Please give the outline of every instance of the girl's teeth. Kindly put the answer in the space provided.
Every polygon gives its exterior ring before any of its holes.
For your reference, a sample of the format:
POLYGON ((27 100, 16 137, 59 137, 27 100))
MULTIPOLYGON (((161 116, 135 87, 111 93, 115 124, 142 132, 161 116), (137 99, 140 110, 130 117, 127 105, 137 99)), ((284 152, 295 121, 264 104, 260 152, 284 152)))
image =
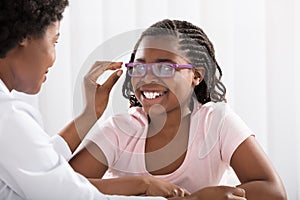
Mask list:
POLYGON ((143 95, 148 99, 153 99, 158 97, 162 95, 161 93, 155 92, 143 92, 143 95))

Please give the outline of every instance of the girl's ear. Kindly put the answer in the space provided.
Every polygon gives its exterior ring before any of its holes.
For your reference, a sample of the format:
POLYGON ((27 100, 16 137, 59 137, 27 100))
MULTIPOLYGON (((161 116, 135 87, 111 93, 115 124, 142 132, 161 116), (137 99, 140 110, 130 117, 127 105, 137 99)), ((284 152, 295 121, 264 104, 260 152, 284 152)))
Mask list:
POLYGON ((195 86, 196 86, 201 83, 204 78, 204 74, 205 74, 204 68, 200 67, 197 67, 193 68, 194 75, 193 84, 195 86))

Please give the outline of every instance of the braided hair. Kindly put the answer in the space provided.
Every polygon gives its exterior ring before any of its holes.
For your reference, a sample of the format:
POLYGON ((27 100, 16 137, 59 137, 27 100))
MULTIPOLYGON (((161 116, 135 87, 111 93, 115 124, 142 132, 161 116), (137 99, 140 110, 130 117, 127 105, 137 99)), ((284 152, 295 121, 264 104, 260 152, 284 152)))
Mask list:
MULTIPOLYGON (((165 20, 158 22, 154 24, 144 31, 135 46, 132 54, 131 55, 130 62, 134 61, 137 50, 142 40, 146 36, 165 36, 167 35, 175 37, 178 40, 179 48, 189 60, 195 68, 204 68, 204 80, 199 83, 194 89, 194 93, 197 99, 200 103, 204 104, 211 101, 216 102, 226 101, 225 97, 226 89, 224 85, 221 81, 222 73, 221 69, 217 62, 215 58, 215 54, 213 46, 207 36, 202 29, 186 21, 173 20, 165 19, 165 20)), ((124 97, 130 100, 130 106, 141 106, 134 94, 133 88, 131 82, 131 77, 127 74, 123 85, 122 92, 124 97)))
POLYGON ((8 51, 16 47, 18 43, 28 36, 38 38, 43 36, 48 26, 52 23, 62 19, 62 14, 65 8, 69 4, 68 0, 1 0, 0 3, 0 58, 4 58, 8 51))

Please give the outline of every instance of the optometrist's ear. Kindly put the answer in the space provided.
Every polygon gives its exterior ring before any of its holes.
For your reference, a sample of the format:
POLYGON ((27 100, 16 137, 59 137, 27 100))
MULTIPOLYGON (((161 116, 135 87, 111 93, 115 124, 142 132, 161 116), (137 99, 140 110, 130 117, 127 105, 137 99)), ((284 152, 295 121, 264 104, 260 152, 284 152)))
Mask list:
POLYGON ((19 42, 19 46, 22 47, 27 46, 29 42, 30 38, 26 37, 24 38, 19 42))
POLYGON ((193 68, 194 75, 193 84, 195 86, 196 86, 201 83, 201 82, 204 78, 205 71, 204 68, 200 67, 197 67, 193 68))

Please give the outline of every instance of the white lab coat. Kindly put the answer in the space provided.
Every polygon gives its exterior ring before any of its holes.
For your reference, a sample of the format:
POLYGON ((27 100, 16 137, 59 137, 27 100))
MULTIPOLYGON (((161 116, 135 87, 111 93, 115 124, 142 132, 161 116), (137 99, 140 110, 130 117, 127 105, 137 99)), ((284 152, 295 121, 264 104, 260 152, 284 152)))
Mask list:
POLYGON ((154 200, 165 199, 161 197, 128 197, 103 195, 85 178, 74 171, 70 166, 67 161, 71 156, 70 149, 64 140, 58 135, 51 137, 40 127, 41 122, 38 111, 23 101, 15 99, 0 78, 0 200, 22 200, 26 199, 35 200, 68 200, 111 199, 119 199, 154 200))

